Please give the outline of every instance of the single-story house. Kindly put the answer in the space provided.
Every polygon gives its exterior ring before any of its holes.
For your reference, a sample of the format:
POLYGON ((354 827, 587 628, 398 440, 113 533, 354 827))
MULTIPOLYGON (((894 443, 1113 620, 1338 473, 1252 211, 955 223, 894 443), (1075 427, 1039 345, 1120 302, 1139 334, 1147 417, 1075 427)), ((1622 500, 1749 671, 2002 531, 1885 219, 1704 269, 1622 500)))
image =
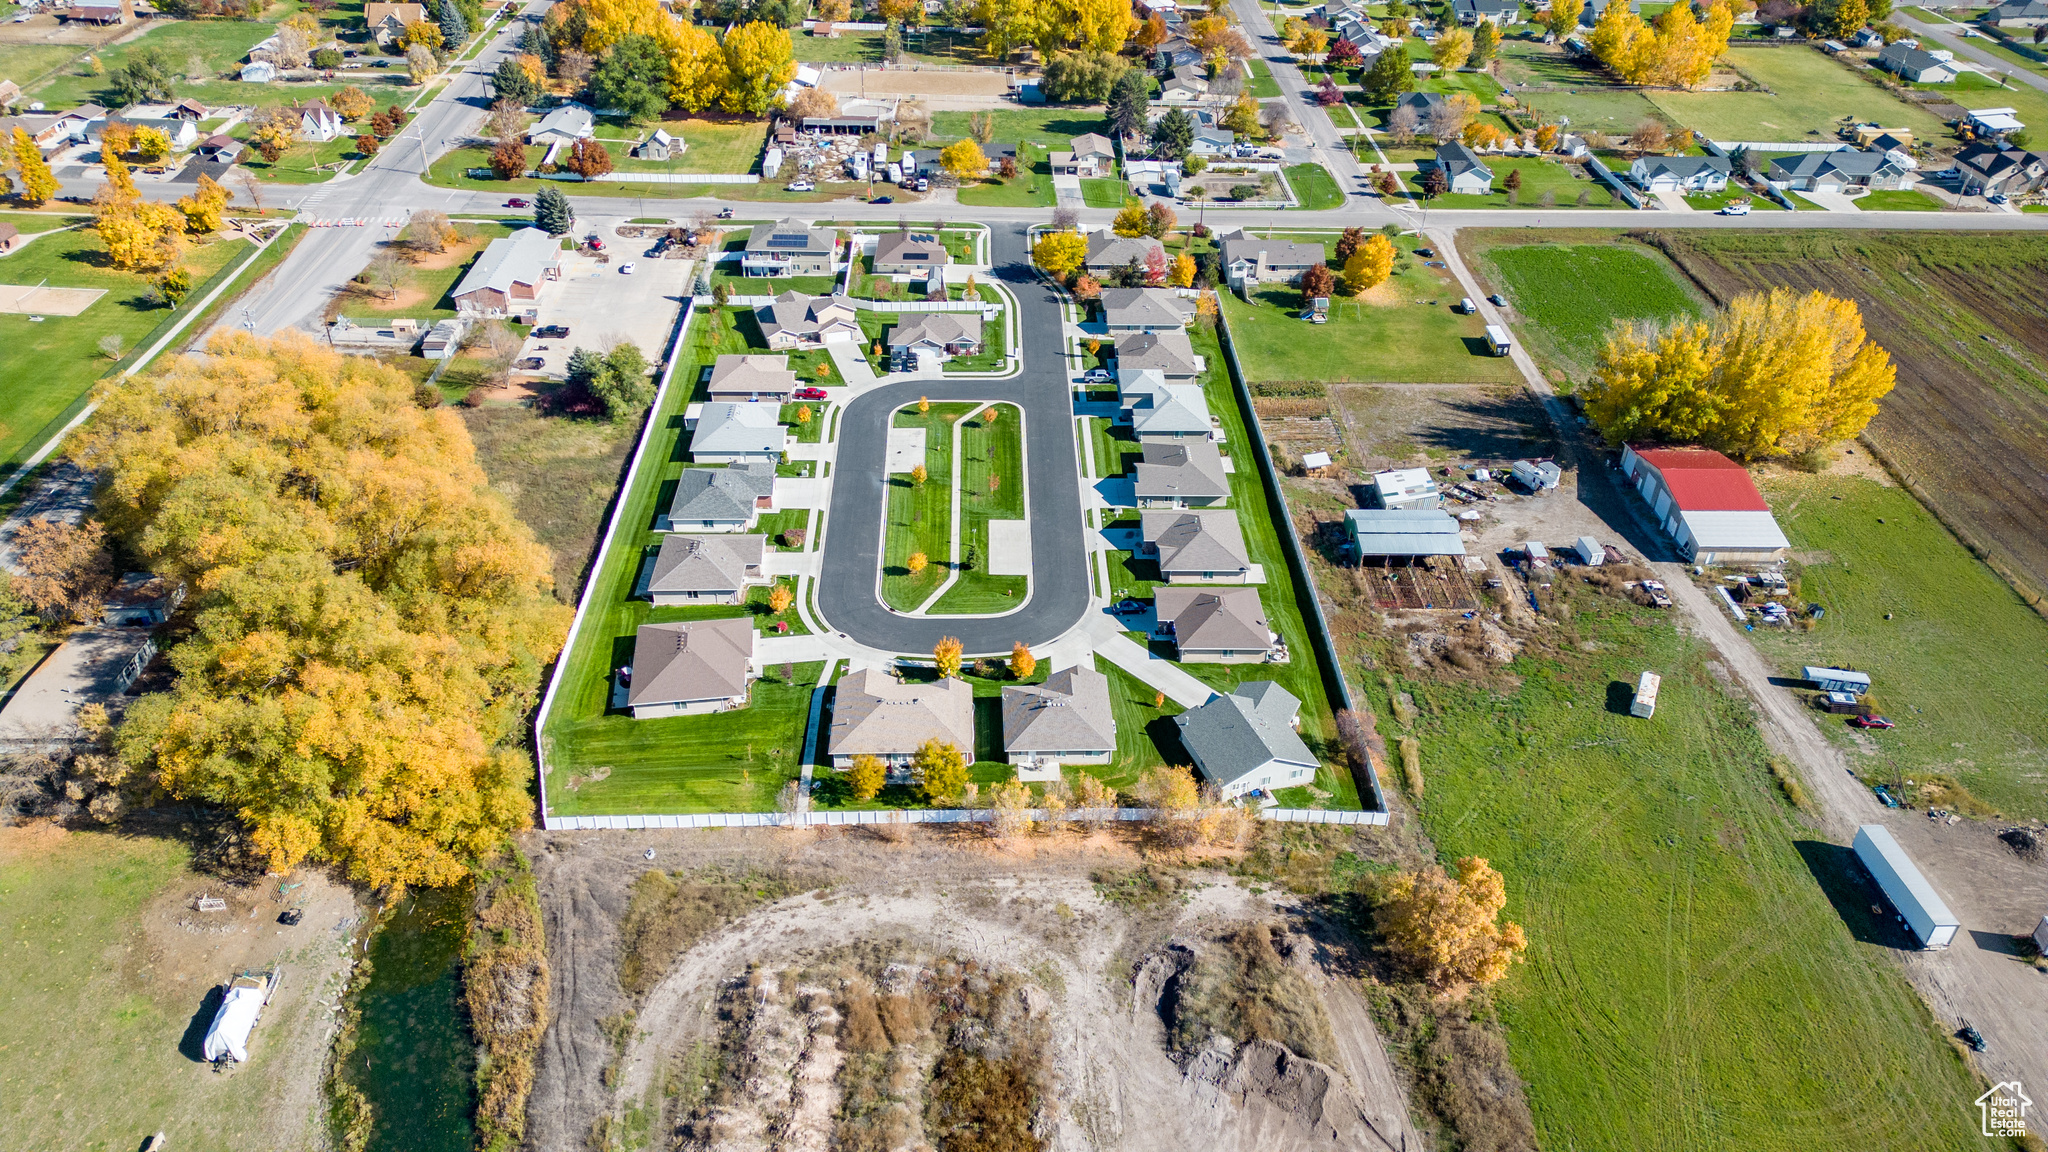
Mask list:
POLYGON ((594 133, 594 117, 592 109, 583 104, 571 102, 560 106, 546 113, 527 133, 527 143, 531 145, 572 145, 578 140, 592 137, 594 133))
POLYGON ((1119 384, 1120 401, 1117 422, 1130 425, 1141 443, 1192 438, 1211 439, 1215 438, 1215 426, 1200 385, 1190 383, 1170 383, 1155 369, 1124 375, 1119 384))
POLYGON ((79 4, 58 13, 59 17, 67 21, 100 25, 118 25, 128 23, 132 18, 132 11, 120 5, 79 4))
POLYGON ((681 138, 670 134, 664 129, 658 128, 631 149, 631 155, 638 159, 665 163, 683 154, 688 146, 681 138))
POLYGON ((1172 106, 1195 104, 1207 100, 1209 93, 1209 84, 1200 65, 1184 65, 1173 70, 1171 76, 1164 81, 1157 102, 1163 105, 1172 106))
POLYGON ((2006 0, 1984 14, 1979 22, 1998 27, 2037 27, 2048 23, 2048 0, 2006 0))
POLYGON ((1166 73, 1183 66, 1202 63, 1203 53, 1183 37, 1174 36, 1163 42, 1153 50, 1153 63, 1155 70, 1166 73))
POLYGON ((657 531, 738 532, 753 527, 761 512, 775 510, 776 467, 771 461, 756 460, 720 468, 686 468, 681 474, 667 514, 657 518, 657 531))
POLYGON ((877 238, 873 261, 873 273, 877 275, 908 275, 925 279, 951 263, 951 255, 937 234, 922 232, 898 231, 884 234, 877 238))
POLYGON ((69 142, 70 138, 68 130, 60 126, 59 117, 53 114, 32 113, 26 115, 0 118, 0 139, 12 140, 13 132, 17 127, 27 132, 42 154, 46 157, 69 142))
POLYGON ((1439 487, 1425 467, 1382 471, 1373 475, 1370 488, 1375 507, 1382 509, 1435 509, 1443 506, 1439 487))
POLYGON ((1646 191, 1718 192, 1726 188, 1732 169, 1728 158, 1717 156, 1644 156, 1633 162, 1628 171, 1630 180, 1646 191))
POLYGON ((843 677, 836 685, 825 750, 835 768, 850 768, 855 755, 872 755, 893 766, 907 765, 914 753, 927 739, 950 745, 972 758, 974 751, 973 689, 962 679, 948 677, 930 682, 901 682, 880 669, 866 668, 843 677))
POLYGON ((1200 773, 1226 797, 1233 798, 1252 792, 1307 785, 1313 782, 1320 763, 1298 735, 1300 700, 1272 681, 1250 681, 1174 718, 1183 744, 1200 773))
MULTIPOLYGON (((1588 28, 1596 26, 1599 18, 1606 8, 1608 0, 1586 0, 1580 16, 1581 25, 1588 28)), ((1629 0, 1628 8, 1631 13, 1640 14, 1641 4, 1640 0, 1629 0)))
POLYGON ((1522 10, 1520 0, 1453 0, 1452 8, 1461 24, 1476 25, 1481 19, 1492 21, 1498 26, 1504 27, 1522 22, 1522 10))
POLYGON ((758 225, 751 230, 742 258, 742 273, 747 276, 769 276, 828 275, 832 273, 839 240, 836 231, 829 229, 813 229, 801 220, 785 219, 774 223, 758 225))
POLYGON ((1113 275, 1134 263, 1141 269, 1147 268, 1151 254, 1157 252, 1163 261, 1165 254, 1163 244, 1157 239, 1149 237, 1122 237, 1106 230, 1088 234, 1084 267, 1089 274, 1101 278, 1113 275))
POLYGON ((708 379, 708 400, 722 402, 752 402, 771 401, 778 404, 785 402, 800 385, 794 372, 788 369, 786 356, 750 354, 728 354, 717 357, 708 379))
POLYGON ((1194 317, 1194 301, 1183 297, 1174 289, 1156 288, 1105 288, 1100 295, 1100 303, 1107 332, 1114 336, 1136 333, 1154 333, 1184 330, 1194 317))
POLYGON ((1189 146, 1189 154, 1197 156, 1210 157, 1227 155, 1232 151, 1235 141, 1235 133, 1229 130, 1197 124, 1189 146))
POLYGON ((1184 328, 1173 328, 1154 332, 1139 332, 1120 336, 1115 342, 1112 353, 1120 379, 1139 372, 1156 371, 1169 384, 1194 383, 1204 367, 1204 360, 1193 351, 1191 340, 1184 328))
POLYGON ((1223 460, 1215 443, 1205 438, 1145 441, 1142 445, 1142 458, 1135 468, 1134 495, 1139 508, 1181 508, 1214 506, 1228 500, 1230 484, 1223 460))
POLYGON ((1113 174, 1115 161, 1114 145, 1107 137, 1097 133, 1087 133, 1073 139, 1069 150, 1050 152, 1048 159, 1052 175, 1069 175, 1081 177, 1105 177, 1113 174))
POLYGON ((50 126, 59 138, 67 138, 80 141, 88 140, 97 132, 110 115, 109 110, 99 105, 88 103, 55 113, 54 123, 50 126))
POLYGON ((1065 764, 1109 764, 1116 749, 1115 725, 1107 677, 1091 667, 1077 665, 1054 672, 1042 684, 1004 686, 1000 704, 1005 759, 1019 768, 1050 768, 1065 764))
POLYGON ((754 627, 746 618, 722 619, 641 625, 636 632, 632 665, 619 671, 627 689, 627 705, 636 719, 713 713, 746 707, 753 678, 754 627))
POLYGON ((232 163, 238 160, 245 147, 241 142, 225 134, 215 134, 200 142, 196 149, 199 160, 220 163, 232 163))
POLYGON ((1776 561, 1784 558, 1790 545, 1744 467, 1718 452, 1696 448, 1644 448, 1625 446, 1620 467, 1686 557, 1699 563, 1776 561))
POLYGON ((1410 91, 1401 95, 1395 102, 1394 111, 1409 107, 1415 112, 1420 125, 1426 128, 1433 113, 1447 102, 1442 95, 1434 92, 1410 91))
POLYGON ((1954 81, 1958 74, 1951 52, 1943 51, 1928 51, 1900 42, 1886 46, 1872 61, 1875 67, 1891 72, 1908 81, 1916 83, 1945 83, 1954 81))
POLYGON ((1221 257, 1229 284, 1234 288, 1263 283, 1296 283, 1310 267, 1326 262, 1326 252, 1321 244, 1276 240, 1251 235, 1241 228, 1219 237, 1221 257))
POLYGON ((1448 191, 1452 194, 1486 195, 1491 193, 1494 175, 1473 150, 1461 143, 1454 142, 1438 146, 1434 158, 1418 162, 1418 171, 1425 172, 1434 169, 1442 172, 1448 180, 1448 191))
POLYGON ((345 133, 344 123, 339 114, 323 101, 314 99, 297 106, 293 111, 298 112, 299 124, 298 133, 301 139, 323 143, 332 141, 345 133))
POLYGON ((2048 155, 2002 145, 1970 144, 1956 153, 1954 172, 1964 193, 1971 195, 2016 195, 2036 191, 2048 185, 2048 155))
POLYGON ((741 604, 749 587, 769 582, 763 568, 766 552, 766 536, 758 535, 704 536, 673 534, 664 537, 653 562, 648 585, 649 596, 655 606, 685 606, 695 604, 741 604))
POLYGON ((1273 650, 1276 638, 1265 615, 1258 589, 1250 587, 1219 588, 1163 587, 1155 590, 1156 637, 1173 643, 1181 661, 1223 663, 1263 662, 1273 650))
POLYGON ((791 290, 774 298, 772 302, 756 309, 756 319, 770 348, 778 350, 819 347, 829 342, 862 343, 864 336, 852 298, 841 295, 810 296, 791 290))
POLYGON ((1145 511, 1140 513, 1140 555, 1157 559, 1163 580, 1169 583, 1248 583, 1251 577, 1251 564, 1235 513, 1227 510, 1145 511))
POLYGON ((2024 130, 2025 124, 2016 117, 2016 109, 2009 107, 1973 109, 1964 117, 1964 122, 1979 139, 2001 139, 2011 133, 2024 130))
POLYGON ((419 3, 391 3, 371 0, 363 6, 363 16, 366 28, 378 46, 386 46, 401 38, 407 25, 427 19, 425 7, 419 3))
POLYGON ((1885 190, 1903 188, 1909 171, 1886 151, 1843 148, 1835 151, 1802 153, 1777 157, 1771 161, 1766 176, 1767 183, 1781 189, 1834 191, 1851 187, 1885 190))
POLYGON ((900 371, 912 371, 934 367, 957 356, 971 356, 979 353, 983 346, 983 322, 979 313, 951 312, 927 312, 906 315, 888 332, 887 344, 893 369, 900 371))
POLYGON ((97 137, 103 134, 106 123, 117 122, 127 124, 139 129, 147 127, 163 133, 174 151, 181 152, 192 148, 201 138, 194 118, 185 114, 179 106, 159 103, 134 105, 88 128, 88 137, 97 137))
POLYGON ((1356 509, 1346 511, 1345 530, 1349 542, 1362 562, 1433 556, 1462 556, 1466 554, 1457 520, 1447 512, 1428 508, 1356 509))
POLYGON ((493 317, 532 312, 541 282, 559 277, 560 239, 536 228, 521 228, 508 237, 493 239, 455 288, 453 294, 459 313, 493 317))
POLYGON ((789 435, 779 421, 779 405, 716 402, 703 404, 692 435, 690 450, 693 462, 735 464, 761 461, 778 463, 787 449, 789 435))

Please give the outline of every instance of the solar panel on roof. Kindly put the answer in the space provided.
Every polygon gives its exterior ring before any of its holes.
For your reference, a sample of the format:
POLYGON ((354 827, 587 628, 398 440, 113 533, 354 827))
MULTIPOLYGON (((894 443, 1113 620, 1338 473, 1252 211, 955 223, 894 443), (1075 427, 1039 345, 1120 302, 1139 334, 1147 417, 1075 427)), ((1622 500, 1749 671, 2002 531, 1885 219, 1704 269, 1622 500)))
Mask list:
POLYGON ((773 248, 800 248, 808 246, 808 236, 803 234, 776 234, 770 236, 767 242, 767 246, 773 248))

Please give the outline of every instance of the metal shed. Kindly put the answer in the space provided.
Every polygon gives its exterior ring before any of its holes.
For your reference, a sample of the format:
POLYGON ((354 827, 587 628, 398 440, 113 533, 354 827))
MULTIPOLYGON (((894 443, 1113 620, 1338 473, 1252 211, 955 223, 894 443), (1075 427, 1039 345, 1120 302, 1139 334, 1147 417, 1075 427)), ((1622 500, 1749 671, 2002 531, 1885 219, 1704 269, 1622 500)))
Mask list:
POLYGON ((1365 509, 1346 512, 1345 531, 1361 559, 1428 556, 1464 556, 1466 552, 1456 519, 1444 511, 1412 509, 1365 509))
POLYGON ((1817 666, 1806 666, 1801 669, 1803 677, 1824 692, 1841 692, 1859 696, 1871 690, 1872 682, 1868 674, 1852 670, 1817 666))
POLYGON ((1945 948, 1952 942, 1960 923, 1884 825, 1863 825, 1858 828, 1853 845, 1857 857, 1869 871, 1924 948, 1945 948))

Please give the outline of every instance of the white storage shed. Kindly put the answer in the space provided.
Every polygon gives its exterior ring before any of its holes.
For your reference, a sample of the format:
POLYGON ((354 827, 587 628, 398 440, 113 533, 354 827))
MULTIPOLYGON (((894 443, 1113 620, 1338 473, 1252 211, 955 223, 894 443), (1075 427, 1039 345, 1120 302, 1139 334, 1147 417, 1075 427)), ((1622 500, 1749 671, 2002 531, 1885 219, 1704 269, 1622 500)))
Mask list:
POLYGON ((1853 842, 1854 851, 1897 910, 1924 949, 1947 948, 1960 928, 1957 919, 1885 826, 1873 824, 1859 827, 1853 842))

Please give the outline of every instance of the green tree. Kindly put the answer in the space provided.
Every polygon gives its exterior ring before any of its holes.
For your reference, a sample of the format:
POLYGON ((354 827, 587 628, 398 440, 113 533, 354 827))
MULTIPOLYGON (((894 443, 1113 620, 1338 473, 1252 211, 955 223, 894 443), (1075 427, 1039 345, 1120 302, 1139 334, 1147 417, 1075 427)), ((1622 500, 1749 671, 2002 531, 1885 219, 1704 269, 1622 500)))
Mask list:
POLYGON ((1154 123, 1150 137, 1154 148, 1162 157, 1171 160, 1178 160, 1187 154, 1194 140, 1194 122, 1185 110, 1175 108, 1163 115, 1154 123))
POLYGON ((648 362, 636 344, 625 342, 617 346, 604 358, 602 369, 595 374, 592 389, 614 420, 633 414, 645 408, 652 398, 653 385, 647 374, 648 362))
POLYGON ((1494 60, 1501 42, 1501 33, 1499 28, 1491 19, 1481 19, 1474 30, 1471 60, 1472 66, 1483 70, 1494 60))
POLYGON ((577 346, 571 353, 565 367, 567 379, 570 385, 585 388, 595 397, 599 377, 605 370, 605 358, 602 353, 577 346))
POLYGON ((1107 118, 1113 131, 1118 137, 1136 135, 1145 125, 1149 104, 1149 78, 1140 69, 1128 69, 1117 78, 1111 89, 1107 103, 1107 118))
POLYGON ((623 37, 609 48, 588 81, 597 107, 619 110, 635 121, 655 118, 669 105, 669 58, 652 35, 634 34, 623 37))
POLYGON ((175 98, 172 86, 172 68, 168 57, 161 49, 147 48, 135 53, 110 76, 110 90, 118 106, 169 100, 175 98))
POLYGON ((509 100, 522 107, 528 106, 536 102, 540 95, 540 87, 516 58, 507 58, 501 62, 491 76, 491 82, 497 97, 509 100))
POLYGON ((443 42, 449 52, 453 53, 469 39, 469 25, 462 12, 452 0, 442 0, 439 8, 437 22, 442 32, 443 42))
POLYGON ((1375 103, 1390 102, 1414 88, 1414 78, 1409 59, 1405 52, 1390 49, 1381 53, 1364 77, 1362 83, 1365 91, 1375 103))
POLYGON ((545 184, 536 195, 534 217, 535 226, 551 235, 559 236, 568 233, 573 225, 573 213, 567 196, 552 184, 545 184))
POLYGON ((956 746, 933 739, 925 741, 913 754, 911 763, 912 771, 920 777, 922 790, 930 803, 937 804, 957 802, 968 782, 968 768, 966 758, 956 746))

